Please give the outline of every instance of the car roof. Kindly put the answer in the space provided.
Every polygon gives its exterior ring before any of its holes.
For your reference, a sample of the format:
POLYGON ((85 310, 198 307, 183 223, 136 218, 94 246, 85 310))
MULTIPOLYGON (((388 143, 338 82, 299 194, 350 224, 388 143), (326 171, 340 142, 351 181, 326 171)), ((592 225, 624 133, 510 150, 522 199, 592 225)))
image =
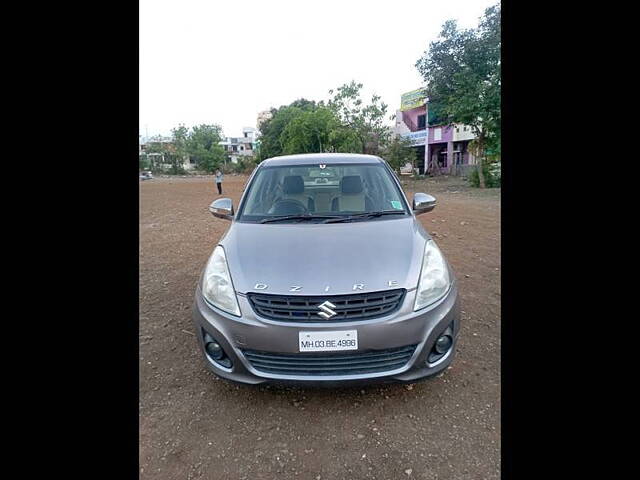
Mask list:
POLYGON ((261 167, 276 166, 307 165, 312 165, 324 163, 329 164, 378 164, 384 162, 381 158, 373 155, 342 153, 315 153, 311 154, 299 154, 274 157, 264 160, 260 165, 261 167))

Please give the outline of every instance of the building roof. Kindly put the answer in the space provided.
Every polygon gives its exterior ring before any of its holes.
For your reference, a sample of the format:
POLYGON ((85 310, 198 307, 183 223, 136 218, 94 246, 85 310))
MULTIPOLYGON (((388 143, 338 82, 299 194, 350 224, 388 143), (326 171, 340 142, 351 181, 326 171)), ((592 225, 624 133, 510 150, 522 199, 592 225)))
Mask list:
POLYGON ((156 135, 156 136, 145 137, 139 136, 139 144, 144 145, 151 143, 171 143, 173 140, 173 138, 169 136, 156 135))
POLYGON ((333 164, 375 164, 383 162, 379 157, 372 155, 341 153, 314 153, 312 154, 300 154, 275 157, 264 160, 260 165, 269 166, 304 165, 310 165, 322 163, 333 164))

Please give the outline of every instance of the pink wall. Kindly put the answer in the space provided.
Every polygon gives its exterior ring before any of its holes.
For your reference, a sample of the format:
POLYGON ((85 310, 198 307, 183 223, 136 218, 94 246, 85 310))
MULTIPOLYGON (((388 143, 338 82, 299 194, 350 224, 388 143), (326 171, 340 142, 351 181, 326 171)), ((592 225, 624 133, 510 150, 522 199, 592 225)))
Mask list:
POLYGON ((428 144, 437 143, 445 143, 453 140, 453 133, 454 129, 453 126, 430 126, 428 130, 428 144), (441 140, 434 140, 434 133, 437 128, 441 128, 441 140))
POLYGON ((414 125, 418 126, 418 121, 417 116, 426 114, 426 105, 424 105, 413 109, 402 112, 403 118, 408 116, 411 121, 412 121, 414 125))

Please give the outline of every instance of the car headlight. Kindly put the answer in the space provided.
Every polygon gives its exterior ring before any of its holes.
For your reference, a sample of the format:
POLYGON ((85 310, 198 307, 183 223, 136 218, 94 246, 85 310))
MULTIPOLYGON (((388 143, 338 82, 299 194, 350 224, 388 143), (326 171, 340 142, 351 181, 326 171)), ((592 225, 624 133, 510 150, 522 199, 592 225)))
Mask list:
POLYGON ((440 298, 448 291, 450 283, 449 271, 444 257, 433 240, 429 240, 426 244, 424 254, 421 272, 417 289, 414 311, 421 309, 431 304, 440 298))
POLYGON ((224 311, 237 316, 241 315, 234 288, 231 279, 224 250, 221 246, 217 246, 214 251, 209 260, 206 267, 203 280, 202 292, 207 301, 224 311))

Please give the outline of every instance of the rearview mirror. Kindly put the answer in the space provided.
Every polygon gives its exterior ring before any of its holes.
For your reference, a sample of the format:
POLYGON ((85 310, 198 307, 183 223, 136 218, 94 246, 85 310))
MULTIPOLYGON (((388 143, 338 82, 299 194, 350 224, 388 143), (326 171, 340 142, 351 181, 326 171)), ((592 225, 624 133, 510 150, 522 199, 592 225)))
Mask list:
POLYGON ((233 203, 231 199, 227 198, 221 198, 217 199, 210 204, 209 209, 213 216, 224 219, 228 220, 232 220, 234 215, 233 207, 233 203))
POLYGON ((436 204, 436 200, 433 196, 423 193, 415 193, 413 201, 413 210, 416 215, 429 212, 435 208, 436 204))

